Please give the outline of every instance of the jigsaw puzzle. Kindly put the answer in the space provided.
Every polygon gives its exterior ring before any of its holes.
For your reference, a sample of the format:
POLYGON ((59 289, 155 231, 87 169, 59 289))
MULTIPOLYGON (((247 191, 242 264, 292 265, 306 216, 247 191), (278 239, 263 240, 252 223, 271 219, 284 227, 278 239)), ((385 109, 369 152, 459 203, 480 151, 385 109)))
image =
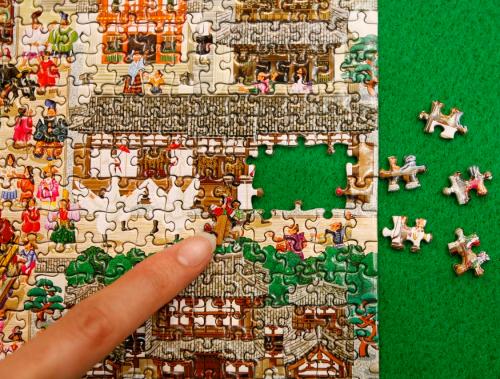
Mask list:
POLYGON ((409 190, 420 187, 420 183, 417 177, 417 174, 422 173, 426 171, 426 165, 416 165, 416 158, 414 155, 404 156, 404 164, 402 167, 398 166, 397 158, 394 156, 388 157, 389 165, 390 166, 389 170, 385 170, 381 169, 379 174, 381 178, 386 178, 389 180, 388 191, 391 192, 398 191, 400 188, 398 182, 401 177, 405 183, 405 188, 409 190))
POLYGON ((475 189, 478 196, 486 196, 488 193, 485 183, 486 180, 492 180, 493 178, 491 172, 487 171, 482 174, 478 166, 472 166, 468 169, 470 177, 470 180, 463 180, 461 172, 457 172, 453 175, 449 177, 452 186, 443 188, 443 193, 448 196, 455 195, 459 204, 464 205, 470 201, 470 191, 475 189))
POLYGON ((462 228, 457 228, 455 232, 457 240, 448 244, 448 249, 451 255, 459 255, 462 260, 460 264, 454 264, 453 269, 457 275, 462 275, 467 271, 473 269, 477 277, 483 275, 484 271, 482 264, 490 260, 489 256, 484 250, 479 253, 475 253, 472 248, 480 245, 480 240, 478 235, 474 233, 466 236, 462 228))
POLYGON ((397 250, 401 250, 404 249, 404 242, 408 241, 412 243, 411 250, 413 252, 420 252, 420 245, 421 241, 430 242, 432 239, 432 234, 424 232, 425 227, 428 221, 422 218, 417 218, 415 221, 415 226, 411 227, 407 225, 407 216, 392 216, 394 227, 393 229, 385 228, 382 231, 382 236, 391 238, 391 247, 397 250))
MULTIPOLYGON (((2 176, 0 226, 0 354, 6 356, 61 317, 76 304, 116 280, 142 260, 166 246, 205 230, 217 236, 217 246, 213 261, 200 277, 135 331, 107 357, 85 375, 89 378, 377 378, 378 374, 377 257, 378 89, 377 0, 286 0, 282 1, 228 0, 7 0, 0 2, 1 85, 0 168, 2 176), (358 162, 346 164, 347 183, 334 183, 337 195, 346 197, 345 209, 333 209, 331 218, 324 217, 325 209, 303 209, 300 200, 293 209, 274 210, 270 219, 264 219, 262 210, 252 208, 252 196, 265 196, 266 188, 255 189, 252 182, 259 165, 248 164, 248 157, 257 157, 262 144, 270 155, 276 145, 296 146, 300 136, 308 146, 326 145, 333 160, 336 144, 347 145, 348 153, 358 162)), ((403 173, 417 182, 413 172, 403 173)))

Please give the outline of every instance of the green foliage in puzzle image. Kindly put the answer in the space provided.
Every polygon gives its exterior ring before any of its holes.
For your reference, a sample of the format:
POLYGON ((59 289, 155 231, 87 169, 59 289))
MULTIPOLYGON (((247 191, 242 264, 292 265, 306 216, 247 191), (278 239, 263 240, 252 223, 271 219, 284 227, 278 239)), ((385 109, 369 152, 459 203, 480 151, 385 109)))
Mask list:
MULTIPOLYGON (((221 255, 234 254, 241 251, 245 260, 260 265, 268 274, 267 292, 265 298, 265 304, 272 307, 290 306, 290 294, 294 292, 297 286, 318 285, 325 282, 347 290, 346 300, 349 305, 348 322, 357 327, 353 335, 361 341, 359 352, 361 357, 368 357, 368 347, 378 344, 377 323, 377 306, 375 257, 373 253, 365 254, 360 246, 352 245, 340 248, 329 247, 319 255, 302 260, 292 251, 281 253, 272 245, 261 247, 258 243, 247 238, 241 238, 231 244, 218 247, 215 253, 221 255)), ((70 264, 65 274, 69 286, 77 288, 96 283, 108 285, 145 258, 144 253, 138 249, 132 249, 129 253, 117 255, 113 258, 97 247, 90 247, 80 255, 78 259, 70 264)))
POLYGON ((145 252, 137 248, 133 248, 125 254, 118 254, 113 257, 99 247, 89 247, 80 254, 77 259, 70 263, 65 273, 68 285, 75 286, 93 283, 96 281, 108 285, 112 283, 138 263, 146 258, 145 252))

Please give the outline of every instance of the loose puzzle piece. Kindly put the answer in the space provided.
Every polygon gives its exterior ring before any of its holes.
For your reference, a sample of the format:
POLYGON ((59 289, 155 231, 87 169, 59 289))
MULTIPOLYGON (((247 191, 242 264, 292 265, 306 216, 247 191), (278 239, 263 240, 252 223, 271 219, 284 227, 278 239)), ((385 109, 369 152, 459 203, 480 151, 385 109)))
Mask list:
POLYGON ((489 255, 483 251, 477 254, 473 252, 472 247, 480 245, 480 239, 476 233, 466 236, 461 228, 457 228, 455 232, 457 240, 448 244, 448 249, 451 255, 460 255, 462 262, 453 266, 454 270, 457 275, 461 275, 472 268, 477 276, 482 276, 484 273, 484 269, 482 268, 482 264, 490 260, 489 255))
POLYGON ((455 195, 459 204, 462 205, 467 204, 470 200, 470 196, 469 192, 475 189, 478 196, 487 196, 488 191, 485 185, 485 180, 492 180, 492 175, 489 171, 481 173, 478 166, 471 166, 469 169, 470 180, 465 180, 463 179, 460 172, 457 172, 453 175, 449 177, 452 186, 443 189, 443 193, 449 196, 453 194, 455 195))
POLYGON ((412 243, 411 252, 420 252, 420 245, 421 241, 430 242, 432 239, 432 234, 426 233, 424 231, 427 221, 421 218, 417 218, 415 221, 415 226, 411 227, 407 226, 407 216, 392 216, 394 227, 393 229, 384 228, 382 232, 383 236, 392 238, 391 245, 394 249, 401 250, 404 248, 404 242, 409 241, 412 243))
POLYGON ((420 187, 420 183, 416 175, 426 171, 426 166, 422 165, 417 166, 416 162, 416 158, 413 154, 404 158, 405 163, 403 167, 397 166, 397 158, 393 156, 388 158, 390 167, 389 171, 381 169, 379 175, 382 178, 388 178, 389 182, 388 191, 391 192, 397 191, 400 189, 398 182, 401 177, 405 183, 405 188, 409 190, 420 187))
POLYGON ((171 0, 24 0, 21 4, 10 0, 0 2, 0 166, 1 174, 0 237, 0 359, 13 352, 80 302, 113 282, 150 255, 178 241, 204 231, 217 235, 217 249, 209 267, 170 303, 165 305, 84 376, 91 378, 143 377, 148 378, 261 378, 310 377, 378 378, 377 241, 378 89, 377 0, 323 0, 286 2, 171 0), (334 217, 326 218, 324 209, 303 209, 299 200, 294 209, 276 209, 267 221, 252 205, 252 196, 265 196, 266 188, 253 188, 254 171, 263 169, 247 163, 247 158, 256 157, 262 144, 271 155, 275 145, 297 146, 301 137, 307 146, 324 145, 335 155, 335 144, 342 143, 357 162, 337 169, 347 171, 348 183, 332 183, 346 199, 345 207, 331 210, 334 217))
POLYGON ((440 135, 442 139, 453 139, 457 131, 461 134, 467 133, 467 127, 460 124, 460 119, 463 113, 457 108, 452 108, 449 115, 443 115, 442 110, 444 104, 438 101, 432 101, 432 108, 430 113, 423 111, 420 113, 419 118, 426 121, 426 125, 423 132, 429 133, 433 133, 436 125, 442 126, 443 130, 440 135))

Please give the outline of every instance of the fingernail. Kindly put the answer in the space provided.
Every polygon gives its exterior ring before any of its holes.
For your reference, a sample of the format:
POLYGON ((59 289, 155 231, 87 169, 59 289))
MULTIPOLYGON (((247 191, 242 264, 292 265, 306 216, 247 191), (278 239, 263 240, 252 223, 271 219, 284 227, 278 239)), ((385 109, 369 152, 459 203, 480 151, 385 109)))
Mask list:
POLYGON ((215 248, 216 244, 216 238, 214 235, 202 232, 196 235, 196 237, 202 237, 198 238, 188 239, 182 248, 178 253, 177 258, 181 265, 190 267, 197 266, 202 263, 207 262, 209 256, 211 256, 215 248))
POLYGON ((211 251, 214 251, 216 247, 216 235, 215 235, 211 233, 201 232, 196 234, 197 237, 201 237, 207 239, 210 243, 211 247, 211 251))

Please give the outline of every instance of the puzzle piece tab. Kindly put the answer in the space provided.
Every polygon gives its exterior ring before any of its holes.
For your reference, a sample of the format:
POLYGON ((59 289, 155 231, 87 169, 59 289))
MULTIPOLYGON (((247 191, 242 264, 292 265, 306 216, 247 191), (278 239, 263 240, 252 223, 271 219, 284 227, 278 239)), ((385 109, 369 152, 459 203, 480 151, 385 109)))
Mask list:
POLYGON ((464 205, 470 201, 470 196, 469 192, 475 189, 478 196, 487 196, 488 191, 485 185, 485 180, 492 180, 493 176, 488 170, 482 174, 478 166, 471 166, 469 168, 470 180, 465 180, 463 179, 460 172, 457 172, 453 175, 449 177, 452 186, 443 189, 443 193, 448 196, 455 195, 459 204, 464 205))
POLYGON ((412 244, 411 249, 412 252, 420 252, 420 245, 421 241, 430 242, 432 239, 432 234, 425 233, 424 229, 428 220, 420 218, 415 219, 415 226, 411 227, 407 226, 407 216, 392 216, 394 227, 393 229, 384 228, 382 232, 383 236, 391 238, 391 246, 398 251, 404 249, 404 242, 409 240, 412 244))
POLYGON ((430 113, 423 111, 420 113, 419 118, 426 121, 424 132, 429 133, 433 133, 436 125, 442 126, 443 130, 440 135, 442 139, 453 139, 457 130, 460 134, 464 134, 468 131, 467 127, 460 124, 460 119, 463 114, 458 108, 452 108, 449 115, 444 115, 441 111, 444 106, 444 104, 438 101, 432 101, 432 108, 430 113))
POLYGON ((484 273, 484 269, 482 268, 482 264, 490 260, 489 256, 486 252, 482 251, 476 254, 472 249, 475 246, 480 246, 480 240, 478 235, 474 233, 470 235, 465 236, 463 229, 459 228, 454 231, 457 237, 456 241, 452 242, 448 244, 448 249, 451 255, 459 255, 462 259, 462 263, 453 265, 453 269, 457 275, 462 275, 467 271, 473 269, 476 276, 482 276, 484 273))

